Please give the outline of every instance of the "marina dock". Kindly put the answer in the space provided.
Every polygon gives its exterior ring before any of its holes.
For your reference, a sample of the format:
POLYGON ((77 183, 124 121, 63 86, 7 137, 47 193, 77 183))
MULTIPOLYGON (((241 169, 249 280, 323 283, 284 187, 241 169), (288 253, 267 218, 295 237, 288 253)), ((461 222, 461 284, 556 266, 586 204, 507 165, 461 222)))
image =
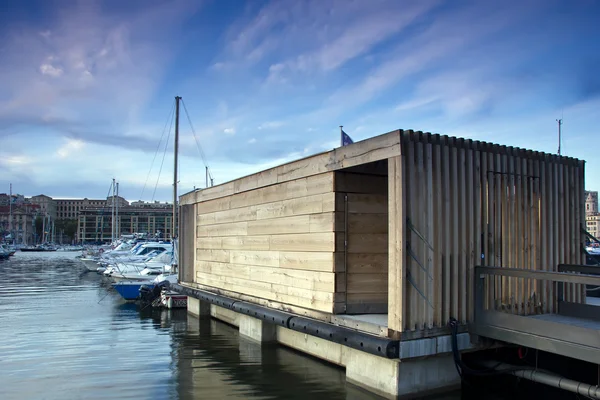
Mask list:
POLYGON ((383 396, 418 395, 460 387, 454 352, 475 352, 495 346, 520 345, 599 364, 598 308, 586 303, 585 284, 600 284, 599 278, 580 267, 585 261, 584 162, 576 159, 483 142, 419 132, 398 130, 250 175, 228 183, 194 191, 180 197, 180 247, 179 290, 188 296, 188 312, 203 317, 213 317, 239 327, 240 334, 260 342, 277 342, 346 368, 347 380, 383 396))

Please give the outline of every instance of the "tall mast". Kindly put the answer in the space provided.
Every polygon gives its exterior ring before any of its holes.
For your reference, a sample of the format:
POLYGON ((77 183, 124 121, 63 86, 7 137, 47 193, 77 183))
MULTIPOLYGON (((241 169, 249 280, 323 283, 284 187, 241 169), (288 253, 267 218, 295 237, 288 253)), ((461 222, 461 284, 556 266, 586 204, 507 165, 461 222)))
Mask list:
POLYGON ((115 238, 117 239, 120 237, 119 230, 120 227, 118 215, 119 201, 119 184, 117 181, 116 186, 116 198, 117 202, 115 208, 115 238))
POLYGON ((558 127, 558 143, 559 141, 558 148, 558 154, 560 157, 561 153, 561 131, 562 119, 557 119, 558 127))
POLYGON ((11 240, 15 241, 14 240, 14 238, 12 234, 13 229, 12 222, 12 183, 10 183, 10 187, 9 204, 9 219, 8 224, 9 232, 11 236, 11 240))
POLYGON ((175 127, 174 150, 174 169, 173 192, 173 200, 172 223, 171 236, 174 240, 177 236, 176 231, 177 223, 176 219, 177 207, 177 192, 178 170, 178 154, 179 132, 179 104, 181 99, 180 95, 175 97, 176 105, 175 127))
POLYGON ((111 213, 111 245, 114 241, 115 231, 115 220, 114 222, 115 216, 115 180, 113 177, 112 184, 112 192, 111 213))

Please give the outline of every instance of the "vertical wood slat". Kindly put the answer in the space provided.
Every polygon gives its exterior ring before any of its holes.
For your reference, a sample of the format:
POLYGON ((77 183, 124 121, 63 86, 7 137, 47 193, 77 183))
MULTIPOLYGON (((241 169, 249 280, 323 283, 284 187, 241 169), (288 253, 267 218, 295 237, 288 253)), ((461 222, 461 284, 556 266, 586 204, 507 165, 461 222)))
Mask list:
MULTIPOLYGON (((571 194, 575 188, 571 184, 571 166, 567 164, 564 168, 563 175, 564 195, 563 199, 565 210, 565 252, 564 263, 572 264, 572 259, 571 255, 572 249, 572 228, 574 221, 574 205, 571 194)), ((569 301, 574 302, 576 301, 576 290, 578 285, 572 284, 570 285, 570 294, 569 301)))
MULTIPOLYGON (((514 191, 515 183, 514 159, 511 147, 503 155, 502 160, 503 172, 502 176, 503 180, 501 187, 502 195, 502 213, 501 228, 502 250, 502 267, 511 267, 515 265, 514 244, 513 242, 516 228, 514 201, 510 201, 515 197, 514 191)), ((510 313, 514 312, 516 282, 515 278, 509 277, 504 280, 504 301, 508 304, 510 313)))
MULTIPOLYGON (((552 227, 553 229, 553 239, 554 247, 553 262, 550 266, 552 271, 556 271, 556 267, 560 262, 559 254, 560 256, 559 244, 560 214, 559 210, 560 206, 559 199, 559 184, 558 175, 559 167, 557 163, 553 162, 553 174, 552 178, 553 184, 553 193, 552 197, 553 201, 553 210, 554 214, 553 218, 554 222, 552 227)), ((552 294, 551 298, 552 302, 551 307, 551 312, 555 312, 556 308, 556 300, 552 294)))
MULTIPOLYGON (((544 159, 539 163, 540 197, 541 218, 540 229, 540 269, 543 271, 547 271, 549 261, 548 260, 548 255, 550 250, 548 247, 548 206, 547 208, 548 203, 546 171, 547 164, 544 159)), ((548 300, 547 293, 547 282, 542 279, 541 284, 540 294, 542 306, 541 309, 542 313, 547 312, 547 304, 548 300)))
MULTIPOLYGON (((480 163, 481 204, 481 235, 483 255, 480 259, 479 263, 484 266, 488 266, 489 248, 488 240, 489 230, 489 224, 488 220, 489 216, 489 195, 488 166, 487 148, 482 146, 480 153, 481 158, 480 163)), ((493 278, 489 278, 485 280, 487 297, 487 309, 492 307, 494 296, 494 287, 493 278)))
MULTIPOLYGON (((567 219, 566 212, 568 209, 568 204, 565 204, 564 197, 565 188, 564 185, 564 165, 561 163, 557 164, 558 170, 558 201, 557 203, 559 215, 558 240, 559 245, 558 248, 558 264, 565 263, 565 248, 567 240, 565 220, 567 219)), ((565 285, 565 289, 564 293, 565 299, 570 299, 571 285, 565 285)))
MULTIPOLYGON (((578 249, 583 248, 585 239, 585 237, 580 230, 585 227, 586 222, 585 217, 585 164, 583 161, 579 161, 577 169, 578 175, 576 178, 578 182, 579 186, 577 202, 579 205, 579 223, 577 227, 576 226, 578 241, 578 249)), ((580 264, 585 264, 586 260, 585 256, 583 252, 578 250, 580 264)), ((586 302, 586 294, 585 287, 582 288, 581 302, 586 302)))
MULTIPOLYGON (((482 185, 481 178, 481 154, 476 143, 473 154, 474 160, 473 170, 471 175, 474 183, 473 193, 474 209, 474 216, 471 229, 474 248, 471 249, 472 259, 468 275, 467 285, 469 296, 468 300, 469 308, 468 320, 473 322, 474 308, 474 294, 472 291, 474 275, 474 267, 480 264, 482 251, 481 238, 483 230, 481 227, 482 222, 482 193, 481 189, 482 185)), ((489 293, 489 280, 486 280, 486 289, 489 293)))
MULTIPOLYGON (((569 198, 572 203, 572 218, 573 220, 570 225, 571 231, 571 256, 570 263, 575 264, 579 262, 578 257, 579 248, 577 239, 578 233, 578 227, 580 226, 579 213, 579 204, 577 200, 579 196, 579 189, 577 172, 577 168, 573 164, 570 168, 569 182, 571 183, 571 188, 569 191, 569 198)), ((581 285, 576 285, 576 297, 574 301, 578 302, 582 302, 582 291, 586 289, 581 285)))
MULTIPOLYGON (((502 226, 501 222, 502 203, 501 198, 502 176, 501 157, 499 153, 495 153, 494 184, 494 230, 493 234, 494 262, 494 266, 502 267, 500 239, 502 235, 502 226)), ((504 292, 506 285, 506 279, 503 277, 496 277, 498 289, 498 291, 496 295, 500 306, 502 305, 502 300, 507 297, 504 292)))
MULTIPOLYGON (((415 304, 415 319, 414 324, 418 330, 423 329, 424 325, 423 320, 425 317, 427 304, 425 299, 428 297, 426 282, 427 282, 426 272, 423 267, 427 268, 426 264, 424 246, 423 240, 414 233, 412 233, 410 243, 413 252, 417 259, 412 261, 412 266, 411 270, 414 281, 417 287, 413 288, 415 304), (417 293, 417 288, 422 292, 423 295, 417 293)), ((415 138, 415 171, 416 175, 415 184, 412 188, 415 193, 414 213, 411 213, 410 218, 414 218, 413 224, 417 230, 421 234, 425 233, 425 219, 423 214, 424 204, 424 174, 423 167, 424 163, 423 156, 423 144, 415 138)))
MULTIPOLYGON (((547 165, 546 174, 547 178, 546 182, 548 186, 547 190, 548 204, 548 241, 547 247, 549 251, 547 269, 549 271, 554 271, 557 258, 557 247, 556 249, 555 235, 557 231, 557 213, 554 206, 555 202, 555 174, 556 166, 552 161, 551 157, 547 157, 547 165)), ((546 312, 553 312, 554 308, 554 302, 553 298, 554 294, 554 285, 547 281, 548 302, 546 312)))
POLYGON ((392 335, 396 340, 400 337, 394 333, 403 331, 404 311, 405 279, 405 244, 406 233, 405 228, 406 210, 405 212, 406 202, 404 201, 405 189, 403 155, 388 159, 388 222, 389 226, 388 233, 389 234, 388 251, 388 329, 393 330, 392 335))
POLYGON ((434 192, 434 207, 435 217, 433 218, 435 235, 433 246, 435 251, 434 256, 433 275, 434 279, 433 296, 434 311, 433 320, 435 326, 443 326, 444 324, 442 305, 443 269, 442 261, 443 257, 443 226, 442 222, 443 200, 443 194, 441 188, 443 187, 442 174, 441 151, 439 140, 439 135, 436 135, 434 140, 432 167, 434 172, 433 184, 437 188, 434 192))
MULTIPOLYGON (((433 184, 433 163, 432 144, 428 142, 425 146, 426 196, 426 238, 430 244, 434 242, 434 221, 433 223, 434 213, 433 184)), ((427 327, 431 329, 434 325, 434 313, 429 304, 434 305, 434 295, 433 280, 427 276, 425 277, 427 284, 427 294, 430 304, 427 303, 425 305, 427 312, 427 327)), ((427 253, 427 269, 428 273, 433 279, 434 273, 434 249, 432 249, 424 243, 423 244, 424 248, 427 253)))
MULTIPOLYGON (((568 198, 569 196, 568 178, 569 174, 569 166, 565 165, 561 165, 561 177, 560 175, 562 189, 561 198, 561 204, 564 216, 563 218, 563 222, 561 247, 563 252, 562 263, 569 263, 570 255, 570 239, 571 233, 568 225, 572 222, 571 216, 570 203, 568 198)), ((565 285, 568 289, 566 299, 571 302, 574 300, 574 291, 575 285, 571 284, 565 285)))
MULTIPOLYGON (((458 153, 458 178, 459 182, 458 211, 458 223, 459 235, 458 240, 459 244, 458 263, 458 291, 457 296, 459 312, 458 316, 460 323, 466 323, 467 303, 466 305, 467 295, 467 289, 466 285, 467 273, 467 245, 469 230, 468 218, 466 211, 467 202, 472 193, 469 193, 467 183, 466 158, 467 154, 462 145, 458 153)), ((472 212, 472 207, 468 209, 472 212)), ((471 177, 469 176, 469 182, 471 177)))
MULTIPOLYGON (((529 219, 529 182, 528 159, 522 156, 520 160, 521 166, 521 171, 522 175, 521 180, 521 188, 520 205, 522 213, 520 224, 521 236, 516 238, 517 242, 522 238, 521 255, 522 255, 521 264, 521 268, 530 269, 529 251, 530 235, 529 231, 531 226, 531 222, 529 219)), ((527 305, 530 292, 531 283, 532 283, 530 279, 521 279, 520 298, 521 314, 527 314, 528 310, 527 305)))
MULTIPOLYGON (((522 268, 522 239, 521 221, 522 215, 522 201, 521 196, 522 192, 521 187, 522 176, 520 159, 513 156, 511 162, 511 170, 510 172, 513 177, 510 190, 514 193, 511 203, 510 219, 512 223, 510 246, 510 253, 512 254, 511 265, 517 268, 522 268)), ((521 314, 520 294, 522 293, 521 287, 524 279, 513 279, 512 286, 513 313, 521 314)))
MULTIPOLYGON (((529 182, 530 220, 530 270, 539 270, 540 262, 539 263, 540 257, 538 244, 539 242, 539 227, 540 223, 539 210, 539 159, 535 158, 529 159, 529 172, 533 175, 529 182)), ((536 314, 536 304, 538 301, 540 290, 540 281, 535 279, 532 283, 529 295, 529 307, 528 314, 536 314)))
POLYGON ((458 281, 459 277, 458 266, 459 243, 458 208, 458 151, 455 145, 455 138, 452 139, 451 158, 451 194, 452 236, 451 261, 451 277, 452 317, 459 319, 459 292, 458 281))
POLYGON ((483 148, 481 151, 481 177, 482 203, 482 223, 481 227, 483 246, 483 256, 481 263, 484 267, 489 265, 487 260, 489 256, 489 242, 488 238, 489 232, 489 196, 490 184, 488 178, 488 173, 489 169, 488 162, 488 156, 487 149, 483 148))
MULTIPOLYGON (((414 188, 417 184, 415 178, 415 150, 414 142, 411 140, 406 141, 407 159, 406 175, 407 191, 405 198, 407 201, 407 218, 411 218, 415 213, 415 203, 414 188)), ((415 329, 416 321, 416 311, 415 296, 416 292, 413 286, 409 282, 414 279, 414 263, 411 257, 407 253, 406 261, 407 269, 406 271, 407 281, 405 285, 407 293, 406 298, 406 308, 407 324, 406 329, 410 331, 415 329), (409 273, 411 278, 409 279, 409 273)), ((411 245, 413 236, 412 231, 407 229, 407 246, 411 245)))
POLYGON ((443 182, 443 202, 444 206, 443 225, 444 229, 443 242, 443 304, 444 308, 443 317, 443 321, 449 320, 451 307, 451 265, 450 261, 451 245, 451 217, 450 172, 450 151, 448 143, 448 138, 444 137, 442 148, 443 182))

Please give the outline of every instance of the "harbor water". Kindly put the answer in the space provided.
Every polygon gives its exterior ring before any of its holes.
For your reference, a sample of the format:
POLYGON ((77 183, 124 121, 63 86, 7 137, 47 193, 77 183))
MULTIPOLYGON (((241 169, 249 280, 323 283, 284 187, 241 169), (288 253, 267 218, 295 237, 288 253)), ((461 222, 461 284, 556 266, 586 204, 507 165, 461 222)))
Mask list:
POLYGON ((87 273, 76 257, 77 252, 18 253, 0 264, 3 283, 0 287, 0 338, 0 399, 222 399, 226 398, 263 399, 285 398, 292 399, 369 399, 378 397, 345 383, 344 370, 327 364, 280 346, 261 346, 239 337, 237 329, 214 320, 201 324, 184 310, 140 309, 133 304, 124 303, 95 273, 87 273))
MULTIPOLYGON (((0 399, 237 399, 376 399, 380 398, 346 382, 345 370, 279 345, 261 345, 239 337, 238 329, 215 320, 201 321, 188 315, 186 310, 141 309, 134 304, 124 302, 97 273, 88 273, 76 258, 77 252, 30 253, 18 252, 8 260, 0 261, 0 272, 4 282, 0 286, 0 399)), ((505 399, 510 397, 474 390, 474 397, 465 392, 438 395, 429 399, 487 398, 505 399)), ((520 387, 515 386, 514 399, 519 398, 520 387)))

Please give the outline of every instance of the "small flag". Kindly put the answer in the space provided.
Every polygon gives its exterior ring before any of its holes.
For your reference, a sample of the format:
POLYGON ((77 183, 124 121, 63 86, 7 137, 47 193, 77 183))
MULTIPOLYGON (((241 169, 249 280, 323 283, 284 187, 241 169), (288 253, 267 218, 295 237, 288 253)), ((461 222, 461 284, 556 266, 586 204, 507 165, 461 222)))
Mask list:
POLYGON ((342 130, 341 131, 341 138, 342 146, 345 146, 354 143, 351 137, 348 135, 342 130))

